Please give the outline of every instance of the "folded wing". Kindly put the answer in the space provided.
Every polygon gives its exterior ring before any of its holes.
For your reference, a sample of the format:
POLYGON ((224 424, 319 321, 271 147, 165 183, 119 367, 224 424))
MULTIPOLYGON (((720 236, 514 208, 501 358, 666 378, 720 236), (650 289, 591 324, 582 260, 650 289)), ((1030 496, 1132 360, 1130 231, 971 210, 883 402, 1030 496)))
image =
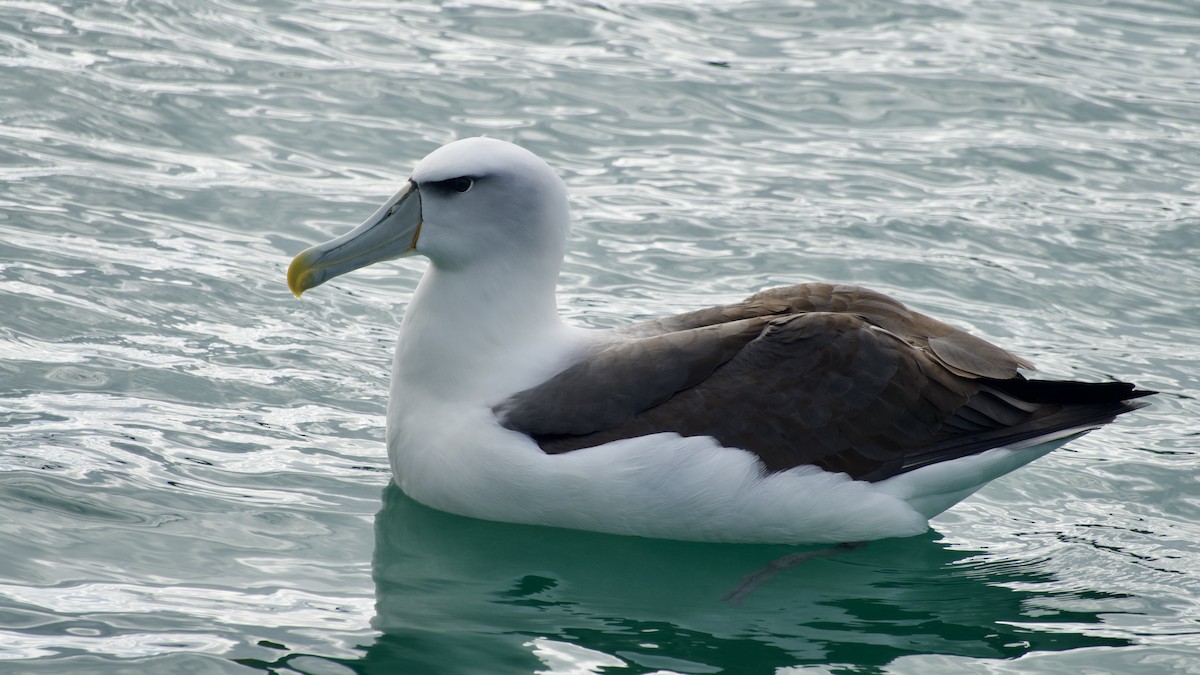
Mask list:
POLYGON ((504 426, 530 435, 546 453, 562 453, 659 432, 712 437, 723 445, 753 452, 771 472, 809 464, 871 482, 935 463, 1072 429, 1097 426, 1139 405, 1125 401, 1145 394, 1124 383, 1096 384, 1026 380, 1017 371, 1028 363, 983 340, 911 310, 883 294, 847 285, 809 284, 768 290, 744 301, 634 325, 619 340, 581 360, 541 385, 518 393, 494 408, 504 426))

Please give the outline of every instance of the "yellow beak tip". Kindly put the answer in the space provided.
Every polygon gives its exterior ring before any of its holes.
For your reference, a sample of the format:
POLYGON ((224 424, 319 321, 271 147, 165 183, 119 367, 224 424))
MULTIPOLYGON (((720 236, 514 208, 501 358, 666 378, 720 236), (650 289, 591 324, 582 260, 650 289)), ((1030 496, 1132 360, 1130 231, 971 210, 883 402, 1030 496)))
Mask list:
POLYGON ((304 256, 303 252, 293 260, 289 267, 287 274, 287 281, 289 289, 295 297, 299 299, 308 287, 303 282, 308 270, 307 264, 301 260, 304 256))

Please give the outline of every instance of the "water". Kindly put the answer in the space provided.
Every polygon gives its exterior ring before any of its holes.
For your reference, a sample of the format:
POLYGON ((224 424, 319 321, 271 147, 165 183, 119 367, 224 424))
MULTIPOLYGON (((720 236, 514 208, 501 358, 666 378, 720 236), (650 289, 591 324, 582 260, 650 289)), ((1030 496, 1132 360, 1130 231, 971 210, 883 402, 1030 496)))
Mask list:
POLYGON ((508 0, 430 5, 359 0, 294 2, 65 2, 12 2, 0 7, 0 610, 0 673, 385 673, 1184 672, 1200 658, 1200 492, 1196 489, 1200 286, 1200 11, 1193 2, 1028 2, 597 3, 508 0), (560 292, 570 320, 596 327, 731 300, 763 287, 808 279, 864 283, 994 339, 1038 363, 1046 376, 1128 380, 1163 391, 1152 406, 990 486, 937 521, 927 536, 883 542, 782 575, 736 608, 717 600, 742 576, 788 548, 680 544, 469 521, 419 507, 391 488, 382 438, 390 348, 421 263, 380 265, 335 281, 298 303, 284 286, 290 256, 360 222, 434 146, 478 133, 521 142, 559 169, 573 191, 576 223, 560 292))

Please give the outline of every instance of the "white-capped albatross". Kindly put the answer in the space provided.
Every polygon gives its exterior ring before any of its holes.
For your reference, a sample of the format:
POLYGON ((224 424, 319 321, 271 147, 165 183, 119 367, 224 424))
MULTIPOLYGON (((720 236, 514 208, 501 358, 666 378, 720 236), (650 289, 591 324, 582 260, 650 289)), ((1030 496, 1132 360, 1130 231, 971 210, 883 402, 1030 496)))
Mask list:
POLYGON ((357 229, 298 254, 287 273, 295 295, 364 265, 419 254, 431 261, 404 314, 394 360, 387 420, 387 445, 394 479, 405 493, 430 507, 477 518, 673 539, 736 542, 852 542, 920 534, 932 518, 992 480, 1141 405, 1130 400, 1149 394, 1129 384, 1026 380, 1017 369, 1031 364, 979 338, 914 311, 880 293, 849 285, 811 283, 767 290, 738 302, 604 331, 571 327, 560 320, 554 295, 569 229, 568 191, 554 170, 529 151, 500 140, 472 137, 441 147, 421 160, 403 187, 357 229))

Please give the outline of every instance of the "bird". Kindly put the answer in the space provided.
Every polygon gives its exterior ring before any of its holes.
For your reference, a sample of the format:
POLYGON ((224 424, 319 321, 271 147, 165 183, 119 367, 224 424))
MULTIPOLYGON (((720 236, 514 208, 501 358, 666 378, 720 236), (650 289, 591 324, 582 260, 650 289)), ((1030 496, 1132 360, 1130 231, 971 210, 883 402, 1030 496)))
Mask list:
POLYGON ((571 224, 567 185, 550 165, 520 145, 478 136, 450 142, 420 160, 402 187, 357 228, 296 255, 286 273, 294 296, 365 265, 419 255, 430 261, 403 313, 393 359, 386 423, 386 444, 394 481, 405 494, 426 506, 472 518, 666 539, 743 543, 849 543, 922 534, 930 520, 992 481, 1141 406, 1149 392, 1128 383, 1029 379, 1033 364, 979 337, 907 307, 883 293, 843 283, 804 283, 758 291, 745 300, 605 329, 577 327, 561 319, 555 295, 571 224))

